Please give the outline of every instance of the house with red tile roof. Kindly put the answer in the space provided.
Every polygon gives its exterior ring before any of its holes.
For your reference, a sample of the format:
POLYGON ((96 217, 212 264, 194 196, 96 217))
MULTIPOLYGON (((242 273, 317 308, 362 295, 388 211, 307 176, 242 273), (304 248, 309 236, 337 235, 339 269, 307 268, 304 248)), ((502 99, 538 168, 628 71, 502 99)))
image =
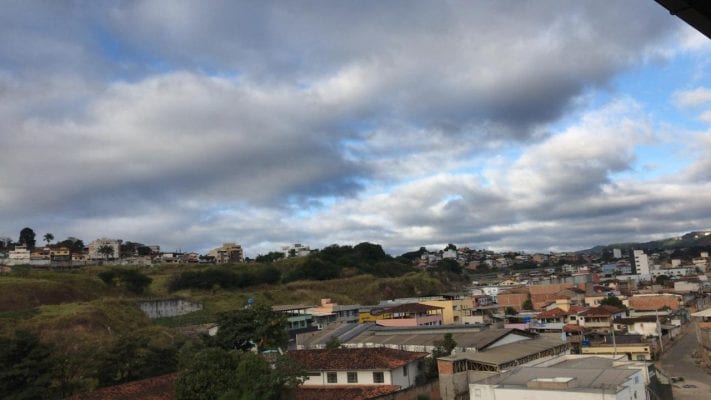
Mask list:
POLYGON ((577 314, 578 324, 588 329, 594 330, 607 333, 611 330, 613 321, 622 318, 626 317, 626 310, 608 305, 600 305, 600 306, 588 309, 577 314))
POLYGON ((314 386, 336 387, 334 386, 393 385, 403 389, 415 386, 415 380, 421 369, 421 362, 430 353, 418 352, 411 352, 386 348, 339 348, 333 349, 298 350, 287 352, 288 357, 295 361, 307 371, 307 378, 303 385, 306 388, 314 386))

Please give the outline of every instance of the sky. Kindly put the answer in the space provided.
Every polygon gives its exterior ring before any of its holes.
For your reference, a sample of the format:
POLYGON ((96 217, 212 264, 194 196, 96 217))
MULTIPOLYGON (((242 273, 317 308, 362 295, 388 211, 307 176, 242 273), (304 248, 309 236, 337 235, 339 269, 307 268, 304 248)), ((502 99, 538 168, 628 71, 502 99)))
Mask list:
POLYGON ((448 243, 491 250, 566 251, 619 242, 653 240, 711 227, 711 41, 652 1, 342 1, 76 1, 6 0, 0 18, 0 236, 17 240, 22 227, 32 227, 39 237, 50 231, 58 241, 73 235, 87 243, 100 236, 160 245, 163 250, 205 251, 226 242, 241 243, 250 258, 295 242, 319 248, 332 244, 380 243, 391 255, 426 247, 437 250, 448 243))

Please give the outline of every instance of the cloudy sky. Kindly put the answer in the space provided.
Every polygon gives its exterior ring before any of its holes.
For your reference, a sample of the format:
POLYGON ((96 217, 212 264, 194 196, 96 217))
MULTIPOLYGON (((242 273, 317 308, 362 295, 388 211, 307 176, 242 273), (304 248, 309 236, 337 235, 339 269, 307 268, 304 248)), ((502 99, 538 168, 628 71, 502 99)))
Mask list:
POLYGON ((611 2, 589 1, 244 1, 46 1, 4 0, 0 29, 0 235, 16 239, 24 226, 32 227, 39 236, 51 231, 57 239, 110 237, 161 245, 164 250, 205 250, 225 242, 240 242, 252 257, 290 242, 317 246, 379 242, 392 254, 449 243, 487 249, 568 250, 621 241, 648 240, 711 227, 711 42, 651 0, 611 2))

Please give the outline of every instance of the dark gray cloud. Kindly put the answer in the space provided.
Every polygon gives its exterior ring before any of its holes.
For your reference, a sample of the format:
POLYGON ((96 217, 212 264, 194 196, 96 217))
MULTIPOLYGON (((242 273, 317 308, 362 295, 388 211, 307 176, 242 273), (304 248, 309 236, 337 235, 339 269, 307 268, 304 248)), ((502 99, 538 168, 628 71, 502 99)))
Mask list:
MULTIPOLYGON (((394 249, 449 241, 472 242, 495 246, 551 246, 550 238, 578 244, 569 235, 592 229, 597 219, 625 220, 641 209, 663 213, 643 185, 620 183, 614 175, 629 170, 634 161, 634 143, 643 143, 649 130, 643 117, 635 114, 622 126, 594 115, 578 125, 582 131, 558 132, 550 125, 588 105, 583 98, 592 89, 606 88, 617 74, 647 59, 678 27, 662 8, 643 0, 616 3, 543 1, 529 2, 219 2, 168 1, 112 2, 9 2, 0 17, 0 140, 4 151, 0 161, 0 233, 11 235, 25 225, 87 238, 104 235, 202 249, 222 240, 239 241, 255 249, 268 249, 276 243, 300 241, 323 245, 336 242, 379 241, 394 249), (568 223, 580 228, 556 235, 555 230, 568 223)), ((641 229, 630 223, 616 230, 641 229)))

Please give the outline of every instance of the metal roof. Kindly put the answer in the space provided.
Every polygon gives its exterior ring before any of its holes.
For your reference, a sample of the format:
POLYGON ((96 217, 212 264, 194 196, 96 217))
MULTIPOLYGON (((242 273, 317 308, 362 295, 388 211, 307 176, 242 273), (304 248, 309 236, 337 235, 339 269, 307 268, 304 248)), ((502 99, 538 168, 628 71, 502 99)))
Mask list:
POLYGON ((537 379, 568 378, 573 378, 577 381, 575 386, 566 390, 573 391, 584 389, 596 389, 607 390, 618 387, 626 382, 633 375, 640 372, 638 370, 622 368, 566 368, 544 367, 519 367, 507 372, 472 383, 494 385, 517 386, 526 387, 528 382, 537 379))
POLYGON ((558 346, 565 345, 560 339, 542 336, 536 339, 513 343, 480 352, 465 352, 446 357, 442 357, 442 359, 453 361, 463 359, 474 361, 485 364, 498 365, 509 363, 520 359, 558 346))

